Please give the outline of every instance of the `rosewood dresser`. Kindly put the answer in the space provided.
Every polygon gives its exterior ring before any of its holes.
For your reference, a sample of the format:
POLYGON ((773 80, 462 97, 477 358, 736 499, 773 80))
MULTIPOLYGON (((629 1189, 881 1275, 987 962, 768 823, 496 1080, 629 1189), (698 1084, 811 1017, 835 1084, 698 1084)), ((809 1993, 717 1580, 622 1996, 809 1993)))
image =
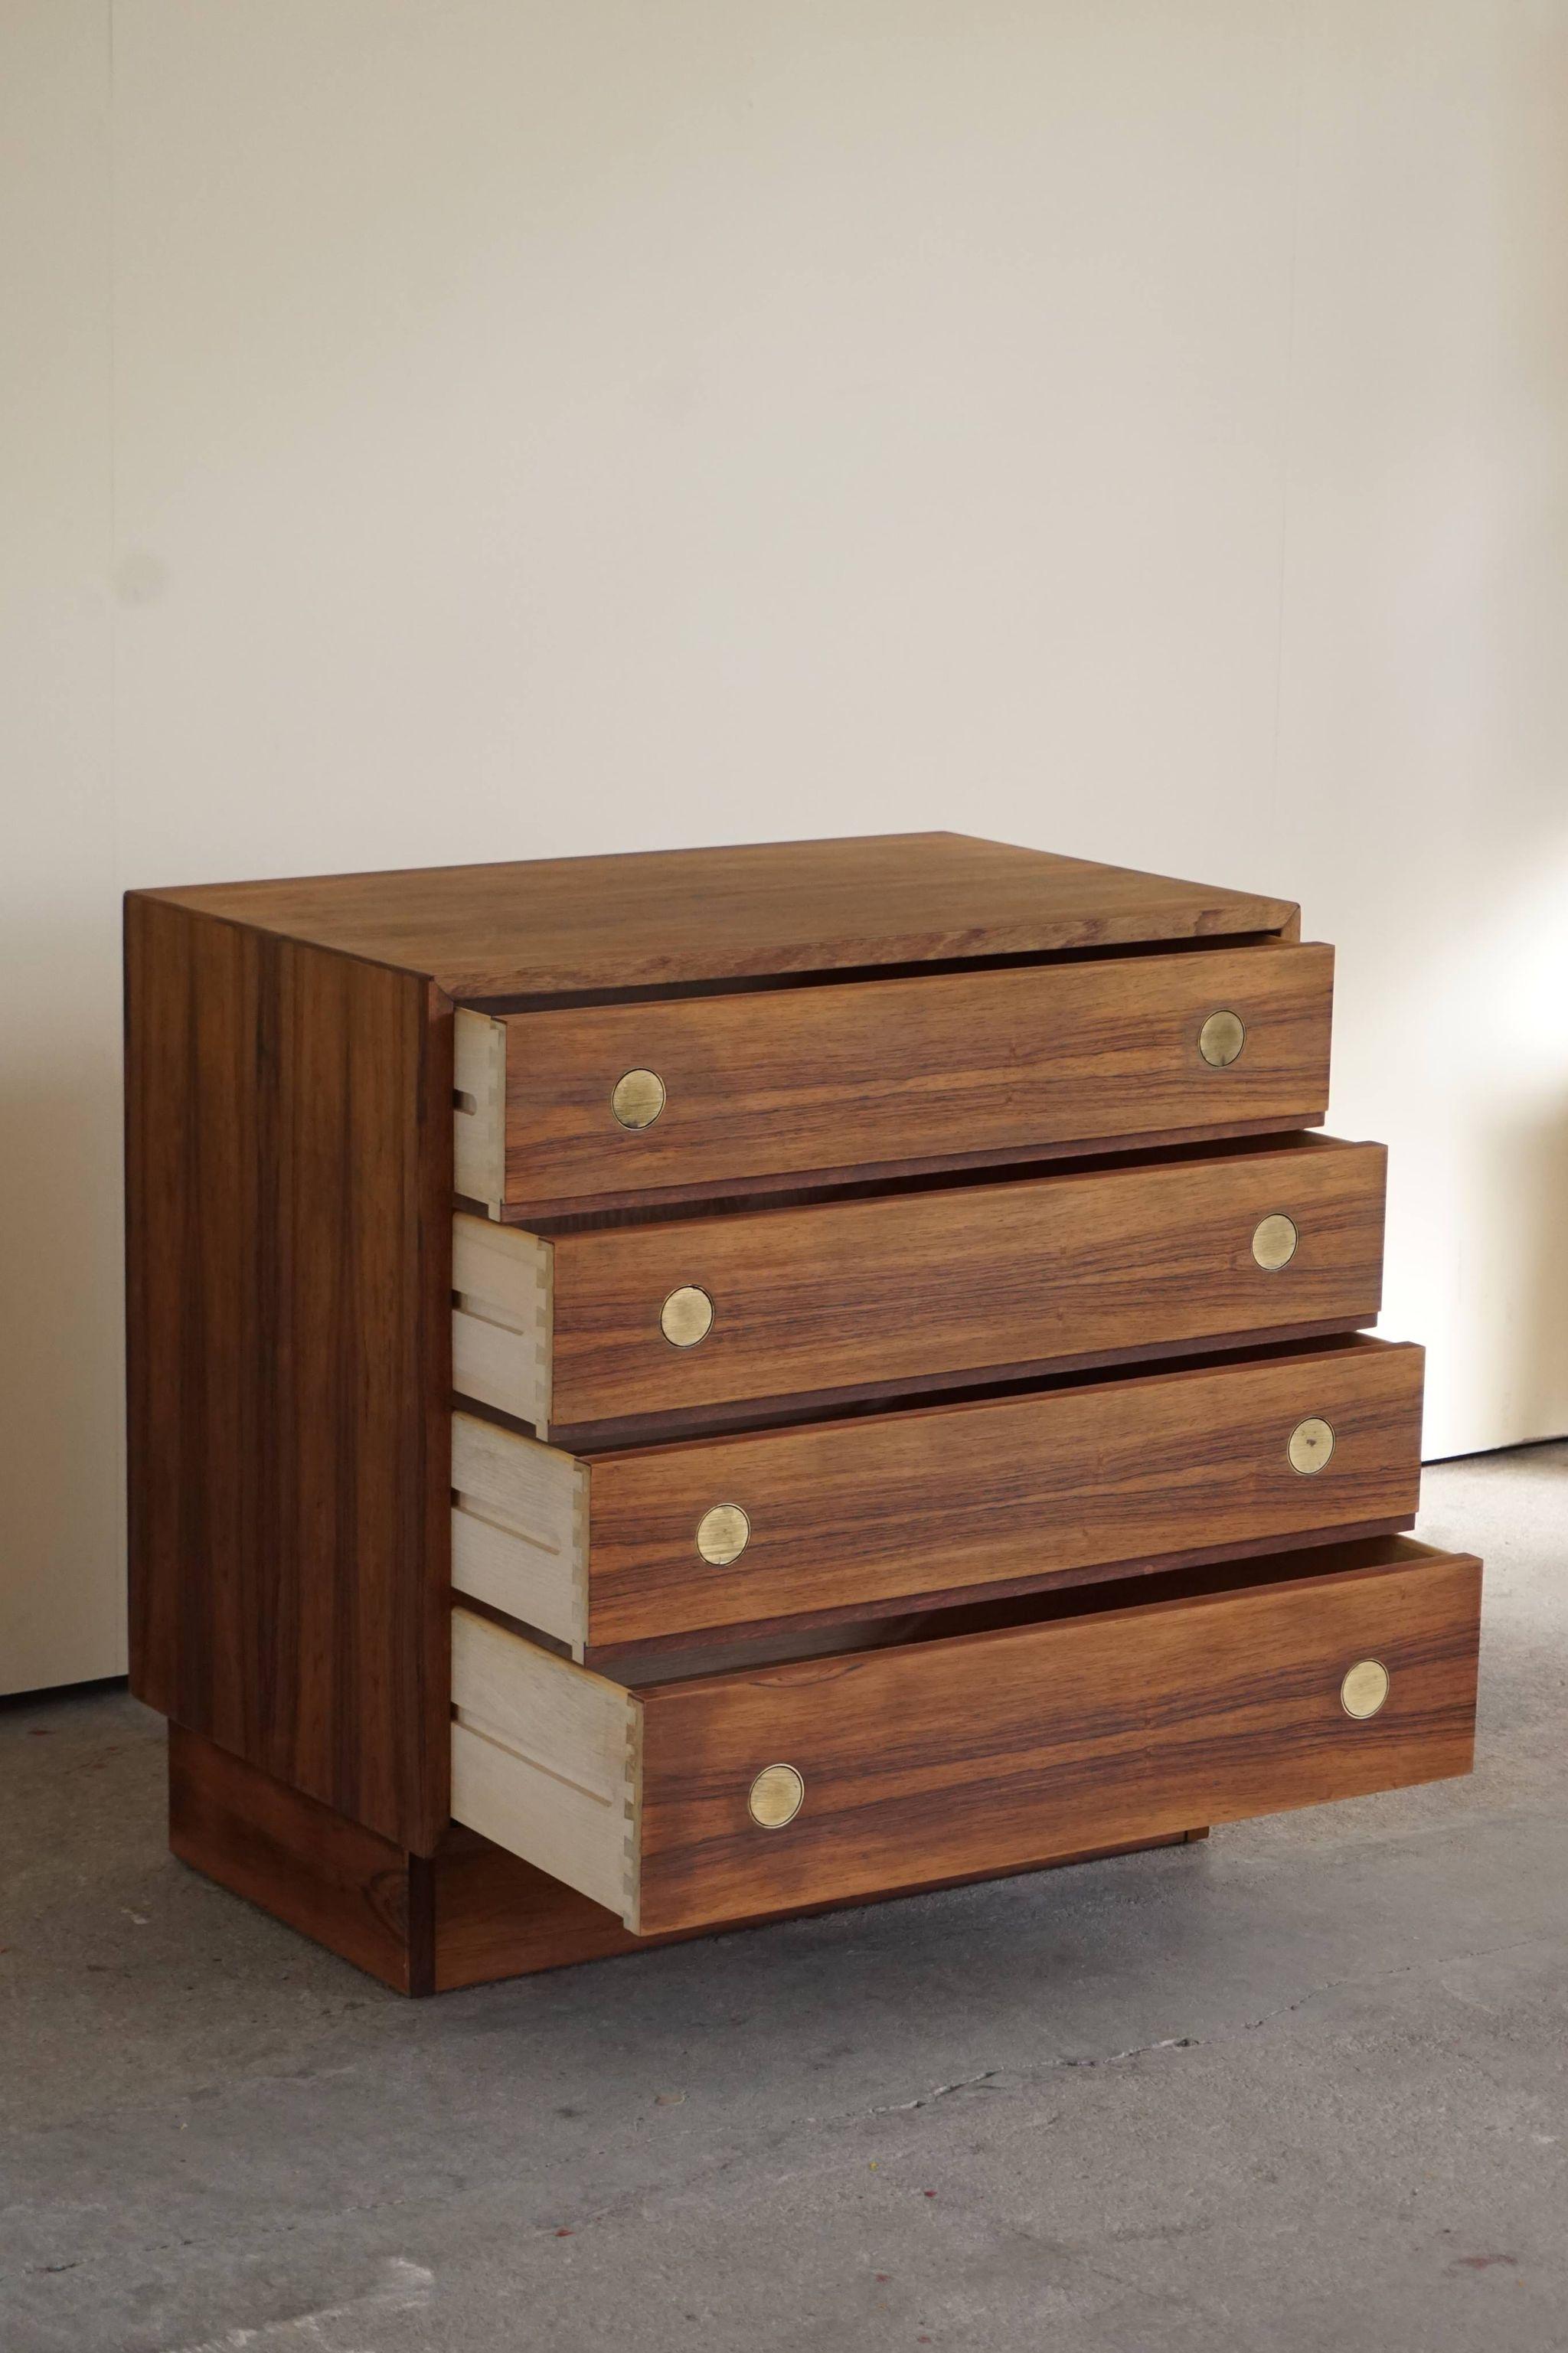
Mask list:
POLYGON ((919 835, 142 892, 127 901, 130 1430, 133 1689, 168 1716, 174 1852, 402 1990, 446 1989, 792 1913, 1202 1836, 1211 1823, 1465 1773, 1472 1754, 1480 1567, 1405 1539, 1417 1503, 1422 1352, 1363 1335, 1379 1313, 1385 1153, 1316 1133, 1328 1096, 1332 950, 1302 943, 1291 903, 955 836, 919 835))

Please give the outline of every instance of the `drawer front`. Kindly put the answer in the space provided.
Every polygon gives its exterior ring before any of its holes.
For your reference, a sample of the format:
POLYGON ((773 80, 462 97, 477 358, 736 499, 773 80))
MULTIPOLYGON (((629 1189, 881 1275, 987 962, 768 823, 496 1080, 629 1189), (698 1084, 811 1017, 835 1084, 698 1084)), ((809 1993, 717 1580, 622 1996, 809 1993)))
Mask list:
POLYGON ((1468 1772, 1472 1757, 1479 1593, 1479 1564, 1384 1538, 1377 1567, 656 1689, 643 1696, 636 1925, 643 1934, 1033 1862, 1064 1853, 1468 1772), (778 1767, 798 1776, 798 1811, 776 1828, 758 1825, 752 1800, 782 1814, 795 1788, 778 1767), (1365 1720, 1349 1711, 1376 1699, 1384 1675, 1386 1696, 1365 1720))
POLYGON ((458 1190, 521 1214, 709 1189, 755 1179, 1044 1155, 1101 1141, 1152 1141, 1315 1124, 1327 1102, 1333 955, 1330 946, 1279 944, 509 1015, 458 1014, 458 1190))
POLYGON ((837 1617, 1089 1579, 1409 1522, 1417 1504, 1423 1358, 1419 1347, 1362 1338, 1333 1347, 1035 1392, 1031 1395, 600 1453, 585 1461, 461 1411, 453 1417, 452 1581, 458 1589, 584 1652, 814 1617, 837 1617))
POLYGON ((1198 1344, 1352 1326, 1375 1318, 1380 1300, 1385 1154, 1381 1146, 1321 1141, 1293 1150, 1258 1151, 566 1234, 552 1245, 549 1423, 561 1430, 618 1418, 677 1413, 742 1401, 872 1388, 883 1393, 1002 1369, 1087 1365, 1198 1344), (1288 1263, 1259 1264, 1283 1225, 1295 1232, 1288 1263), (697 1317, 673 1320, 696 1299, 697 1317))
POLYGON ((1340 1350, 1099 1383, 973 1405, 921 1409, 598 1456, 588 1465, 588 1643, 605 1646, 784 1617, 1069 1580, 1149 1562, 1411 1518, 1417 1505, 1423 1356, 1418 1347, 1363 1341, 1340 1350))

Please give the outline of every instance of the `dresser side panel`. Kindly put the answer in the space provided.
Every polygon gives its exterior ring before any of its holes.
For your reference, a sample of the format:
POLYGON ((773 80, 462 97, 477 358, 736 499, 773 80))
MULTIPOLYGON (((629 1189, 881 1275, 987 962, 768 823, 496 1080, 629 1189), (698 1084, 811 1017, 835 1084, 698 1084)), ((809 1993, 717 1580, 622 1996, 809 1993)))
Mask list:
POLYGON ((133 895, 127 902, 127 1198, 132 1683, 138 1694, 189 1729, 416 1853, 432 1851, 447 1815, 447 1612, 451 1013, 426 981, 133 895))

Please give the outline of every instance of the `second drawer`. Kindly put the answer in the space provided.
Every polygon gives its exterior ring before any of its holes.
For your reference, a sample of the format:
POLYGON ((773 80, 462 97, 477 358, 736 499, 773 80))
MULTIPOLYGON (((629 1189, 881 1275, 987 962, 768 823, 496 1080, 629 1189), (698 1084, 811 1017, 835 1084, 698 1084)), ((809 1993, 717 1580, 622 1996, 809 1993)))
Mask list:
POLYGON ((1417 1502, 1423 1353, 1413 1345, 1355 1337, 1342 1344, 963 1402, 576 1457, 463 1412, 453 1425, 453 1584, 461 1591, 568 1644, 578 1658, 599 1649, 812 1616, 820 1619, 1056 1584, 1309 1538, 1407 1525, 1417 1502))
POLYGON ((552 1239, 462 1215, 455 1219, 453 1356, 457 1391, 531 1424, 541 1435, 581 1432, 605 1441, 622 1425, 676 1429, 761 1416, 789 1401, 903 1394, 994 1378, 1351 1328, 1374 1320, 1380 1301, 1385 1153, 1380 1145, 1312 1136, 995 1182, 955 1184, 563 1231, 552 1239))

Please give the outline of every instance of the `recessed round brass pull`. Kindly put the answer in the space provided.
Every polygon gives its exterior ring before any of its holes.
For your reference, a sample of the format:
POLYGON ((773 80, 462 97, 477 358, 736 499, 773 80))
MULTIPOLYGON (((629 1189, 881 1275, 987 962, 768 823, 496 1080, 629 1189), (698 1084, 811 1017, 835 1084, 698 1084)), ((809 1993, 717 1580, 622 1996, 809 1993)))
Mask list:
POLYGON ((1296 1250, 1299 1238, 1297 1227, 1289 1218, 1282 1214, 1275 1214, 1265 1218, 1257 1227, 1252 1239, 1252 1254, 1258 1266, 1266 1271, 1279 1271, 1289 1261, 1296 1250))
POLYGON ((1331 1426, 1320 1417, 1310 1417, 1300 1422, 1291 1432, 1288 1447, 1289 1459, 1293 1469, 1303 1475, 1310 1475, 1321 1470, 1328 1463, 1334 1448, 1334 1434, 1331 1426))
POLYGON ((1246 1029, 1239 1017, 1232 1010, 1226 1008, 1212 1013, 1205 1021, 1199 1035, 1199 1051, 1205 1062, 1216 1068, 1228 1067, 1240 1056, 1246 1040, 1246 1029))
POLYGON ((738 1558, 746 1546, 750 1533, 750 1523, 746 1512, 738 1505, 725 1504, 712 1506, 701 1517, 696 1532, 697 1547, 703 1559, 712 1566, 726 1566, 738 1558))
POLYGON ((1364 1659, 1352 1665, 1342 1678, 1340 1693, 1342 1704, 1346 1714, 1356 1720, 1364 1720, 1376 1715, 1386 1702, 1390 1688, 1390 1674, 1383 1662, 1374 1659, 1364 1659))
POLYGON ((617 1082, 611 1094, 611 1107, 615 1117, 623 1127, 632 1130, 647 1129, 658 1119, 666 1103, 666 1089, 660 1076, 649 1070, 640 1068, 628 1071, 617 1082))
POLYGON ((760 1771, 752 1784, 748 1800, 749 1810, 753 1820, 764 1830, 782 1829, 795 1818, 803 1805, 805 1786, 802 1775, 792 1765, 773 1764, 760 1771))
POLYGON ((693 1346, 705 1338, 713 1322, 713 1303, 708 1293, 698 1286, 679 1287, 666 1298, 660 1312, 660 1327, 666 1339, 673 1345, 683 1348, 693 1346))

